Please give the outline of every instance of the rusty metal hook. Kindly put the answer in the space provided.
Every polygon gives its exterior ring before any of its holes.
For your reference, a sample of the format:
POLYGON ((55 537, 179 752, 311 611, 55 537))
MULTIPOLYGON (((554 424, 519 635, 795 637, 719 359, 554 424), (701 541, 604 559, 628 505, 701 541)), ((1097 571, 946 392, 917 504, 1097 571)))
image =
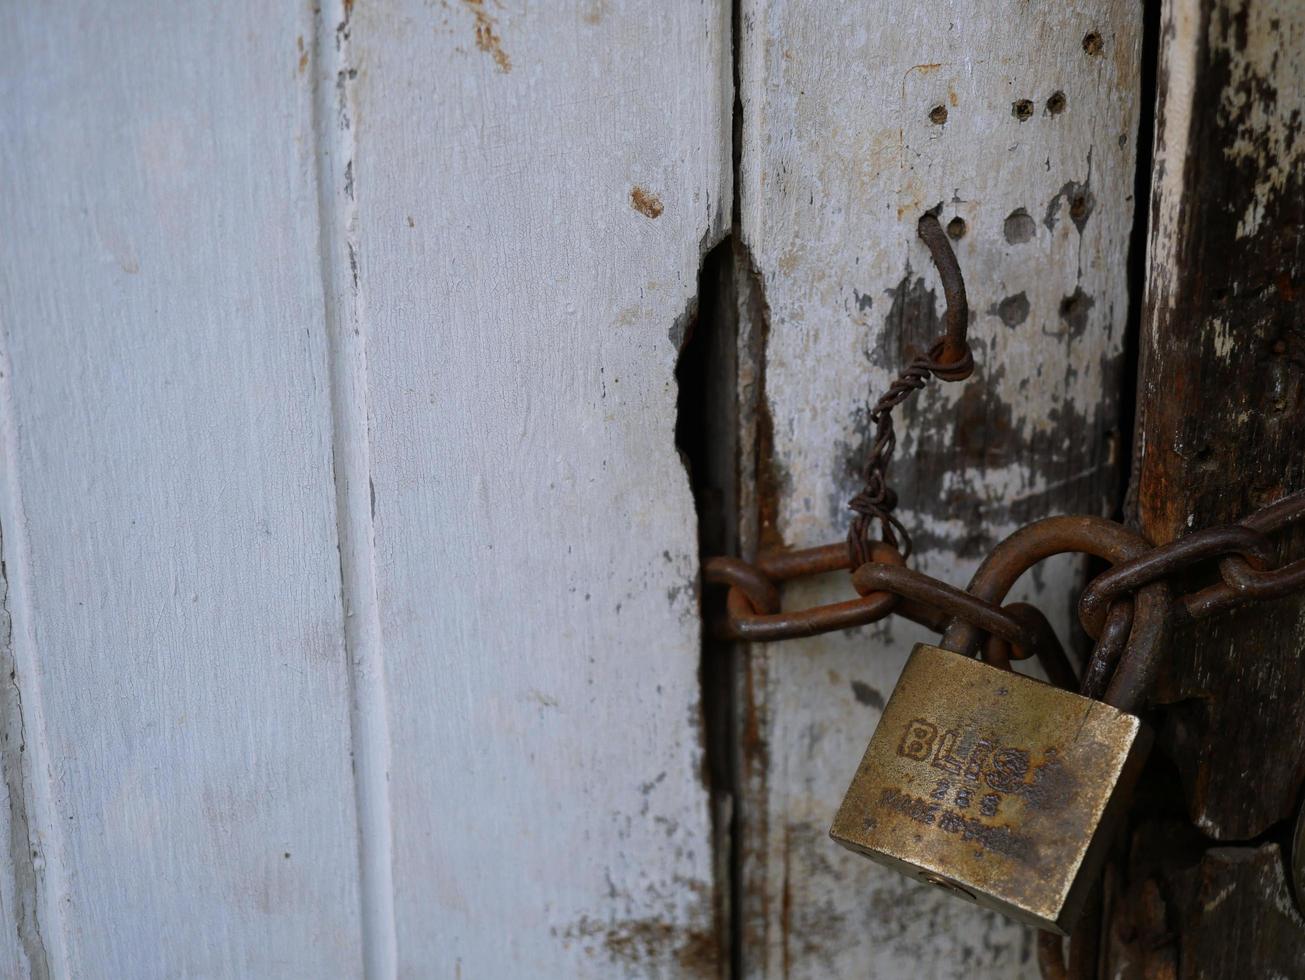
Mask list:
POLYGON ((963 381, 972 374, 974 363, 967 339, 969 314, 967 293, 958 261, 938 218, 933 213, 925 213, 918 221, 917 233, 928 248, 942 283, 946 303, 944 335, 930 348, 931 372, 942 381, 963 381))
POLYGON ((902 555, 909 558, 911 551, 910 534, 893 513, 898 500, 886 477, 897 442, 891 412, 914 392, 925 386, 930 376, 946 381, 960 381, 970 376, 975 363, 967 339, 969 313, 967 296, 960 268, 945 232, 934 213, 926 213, 918 221, 917 232, 928 248, 943 285, 946 300, 945 333, 934 340, 926 354, 915 357, 890 385, 888 390, 875 404, 869 417, 875 426, 875 441, 864 469, 864 486, 848 503, 855 514, 848 531, 849 566, 854 569, 870 560, 869 530, 873 521, 879 521, 884 542, 897 547, 900 534, 902 555))

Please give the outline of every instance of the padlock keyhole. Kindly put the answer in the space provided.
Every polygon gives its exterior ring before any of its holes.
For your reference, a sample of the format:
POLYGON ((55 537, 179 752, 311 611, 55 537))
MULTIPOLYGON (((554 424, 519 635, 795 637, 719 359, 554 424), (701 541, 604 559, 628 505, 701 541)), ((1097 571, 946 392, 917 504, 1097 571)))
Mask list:
POLYGON ((921 881, 966 898, 974 902, 977 898, 973 893, 952 881, 936 874, 926 873, 921 873, 919 877, 921 881))

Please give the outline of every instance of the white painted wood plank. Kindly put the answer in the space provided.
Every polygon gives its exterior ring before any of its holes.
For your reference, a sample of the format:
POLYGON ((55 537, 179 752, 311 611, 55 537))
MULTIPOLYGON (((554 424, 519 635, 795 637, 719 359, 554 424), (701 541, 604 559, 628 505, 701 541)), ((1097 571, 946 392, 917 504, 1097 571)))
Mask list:
MULTIPOLYGON (((15 978, 48 975, 48 959, 41 936, 37 886, 41 842, 33 837, 34 814, 30 812, 28 787, 32 766, 26 743, 26 720, 17 679, 18 669, 14 654, 15 618, 10 609, 18 603, 8 583, 9 569, 18 565, 13 526, 8 543, 4 539, 10 486, 6 467, 0 469, 0 678, 7 675, 11 680, 0 689, 0 772, 3 777, 3 798, 0 802, 0 976, 15 978)), ((0 357, 0 405, 7 401, 7 363, 0 357)), ((20 613, 18 631, 23 627, 20 613)))
MULTIPOLYGON (((940 204, 943 224, 959 216, 969 228, 956 247, 969 289, 977 371, 965 385, 932 384, 898 420, 899 451, 891 476, 903 499, 899 514, 916 535, 918 568, 964 585, 987 546, 1022 522, 1057 512, 1100 512, 1117 486, 1116 409, 1126 312, 1125 261, 1132 216, 1141 9, 1117 0, 1033 6, 1019 2, 811 5, 778 0, 743 0, 740 57, 743 113, 742 222, 769 304, 768 339, 761 371, 773 430, 774 526, 762 530, 795 548, 841 539, 870 438, 868 410, 896 372, 939 332, 942 291, 915 229, 919 214, 940 204), (1083 38, 1095 30, 1103 47, 1086 52, 1083 38), (1022 121, 1014 104, 1025 98, 1033 111, 1022 121), (1047 103, 1063 92, 1063 112, 1047 103)), ((1000 977, 1037 975, 1028 933, 873 865, 829 842, 826 830, 911 645, 925 633, 898 624, 755 651, 747 706, 759 737, 745 801, 747 970, 751 976, 1000 977)), ((1078 568, 1066 561, 1047 566, 1020 591, 1048 612, 1065 637, 1078 568)), ((845 579, 787 591, 795 606, 850 595, 845 579)))
POLYGON ((324 0, 316 6, 317 29, 314 47, 315 97, 322 273, 326 294, 326 329, 330 347, 333 437, 332 458, 336 492, 341 582, 345 608, 344 635, 352 677, 351 729, 355 798, 357 803, 364 971, 369 978, 392 978, 397 973, 393 873, 393 835, 388 784, 391 756, 373 537, 373 487, 371 482, 366 353, 362 327, 357 265, 358 210, 353 179, 355 134, 349 77, 352 51, 348 28, 350 0, 324 0))
POLYGON ((675 360, 703 244, 719 236, 729 208, 730 93, 728 3, 429 3, 411 1, 353 7, 346 78, 355 153, 351 174, 358 206, 359 320, 366 347, 378 598, 389 710, 398 964, 401 977, 579 977, 716 975, 709 824, 700 745, 695 525, 687 478, 674 446, 675 360))
POLYGON ((354 976, 361 972, 358 863, 332 470, 331 419, 315 175, 311 54, 313 23, 309 6, 144 4, 134 9, 67 1, 14 13, 7 19, 0 83, 5 108, 0 303, 6 364, 6 549, 13 529, 27 542, 8 576, 22 580, 24 629, 15 640, 24 705, 42 704, 46 730, 26 733, 43 757, 51 809, 41 830, 47 906, 61 911, 66 928, 43 927, 54 974, 83 977, 354 976))

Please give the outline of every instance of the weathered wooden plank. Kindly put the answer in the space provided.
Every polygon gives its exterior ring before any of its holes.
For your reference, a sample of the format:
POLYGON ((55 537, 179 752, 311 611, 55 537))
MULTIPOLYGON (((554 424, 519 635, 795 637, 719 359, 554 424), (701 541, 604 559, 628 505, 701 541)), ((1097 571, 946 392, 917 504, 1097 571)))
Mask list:
POLYGON ((348 681, 335 524, 329 379, 319 244, 311 57, 314 26, 310 6, 147 4, 128 17, 121 8, 67 1, 10 13, 0 51, 5 120, 0 293, 5 380, 4 543, 26 747, 33 753, 33 865, 42 915, 38 925, 52 975, 86 977, 337 976, 361 973, 357 836, 350 764, 348 681))
MULTIPOLYGON (((41 934, 41 910, 37 905, 45 896, 45 889, 38 886, 40 838, 33 834, 35 818, 31 797, 32 756, 27 753, 27 720, 17 682, 18 666, 15 655, 15 618, 10 608, 19 604, 8 583, 9 568, 18 566, 15 527, 9 520, 12 489, 6 466, 0 469, 0 671, 11 677, 11 683, 4 685, 0 706, 0 767, 5 790, 0 808, 0 976, 13 978, 49 975, 49 960, 41 934), (10 541, 4 541, 4 527, 10 527, 10 541)), ((0 406, 10 402, 7 379, 10 372, 0 350, 0 406)), ((8 460, 9 433, 0 426, 0 449, 8 460)), ((17 629, 21 632, 23 625, 21 612, 17 629)), ((24 664, 24 677, 31 667, 24 664)))
MULTIPOLYGON (((1139 385, 1137 515, 1143 531, 1155 541, 1171 540, 1187 530, 1235 519, 1305 484, 1305 220, 1305 143, 1299 134, 1305 108, 1305 6, 1284 0, 1172 0, 1164 5, 1151 228, 1139 385)), ((1182 772, 1191 816, 1204 833, 1225 841, 1252 838, 1294 811, 1305 775, 1305 757, 1290 747, 1305 741, 1305 604, 1294 598, 1209 621, 1175 637, 1158 698, 1169 704, 1161 743, 1182 772)))
MULTIPOLYGON (((868 410, 894 374, 938 333, 942 297, 926 251, 914 235, 920 213, 939 207, 942 223, 965 223, 956 249, 969 286, 978 370, 967 385, 930 387, 901 415, 895 479, 924 570, 963 584, 988 546, 1023 521, 1057 512, 1109 510, 1118 480, 1117 396, 1126 312, 1124 269, 1132 216, 1141 12, 1135 3, 931 3, 861 7, 744 0, 740 48, 743 119, 742 232, 754 258, 767 314, 740 343, 762 357, 741 375, 744 396, 763 388, 757 477, 760 542, 804 546, 840 539, 870 440, 868 410)), ((1020 929, 842 852, 825 837, 830 820, 918 630, 895 625, 754 651, 743 685, 745 919, 750 976, 1032 976, 1031 938, 1020 929)), ((1080 572, 1077 562, 1046 565, 1022 590, 1065 630, 1080 572)), ((840 580, 789 589, 785 600, 796 605, 847 595, 847 581, 840 580)))
MULTIPOLYGON (((1305 484, 1302 301, 1297 294, 1305 261, 1305 191, 1301 177, 1300 115, 1305 106, 1305 68, 1294 54, 1305 40, 1305 9, 1273 0, 1168 0, 1162 10, 1148 272, 1143 308, 1134 489, 1137 520, 1151 539, 1166 542, 1196 527, 1228 521, 1305 484)), ((1285 883, 1279 846, 1207 849, 1209 838, 1245 841, 1295 813, 1305 768, 1297 747, 1305 736, 1305 674, 1300 659, 1305 623, 1300 600, 1283 600, 1175 630, 1156 696, 1163 706, 1158 749, 1182 778, 1169 800, 1142 801, 1137 816, 1148 815, 1120 877, 1125 885, 1112 913, 1108 968, 1114 976, 1242 977, 1300 975, 1305 969, 1305 931, 1285 883), (1158 823, 1153 814, 1185 810, 1199 830, 1158 823)))
POLYGON ((389 717, 398 971, 404 976, 715 976, 716 956, 710 829, 702 779, 695 529, 688 482, 675 448, 675 364, 703 246, 720 236, 730 197, 728 3, 429 4, 415 1, 352 7, 344 78, 355 152, 349 172, 357 202, 358 324, 366 345, 377 592, 389 717))
POLYGON ((1106 975, 1123 980, 1148 980, 1155 977, 1212 980, 1248 977, 1297 977, 1305 974, 1305 922, 1286 879, 1283 849, 1276 843, 1205 848, 1203 840, 1186 826, 1162 819, 1145 823, 1134 836, 1128 875, 1114 887, 1114 923, 1105 938, 1110 960, 1106 975))
POLYGON ((1179 950, 1180 978, 1288 977, 1305 975, 1305 924, 1284 877, 1283 853, 1278 845, 1270 843, 1255 847, 1222 847, 1209 849, 1196 867, 1176 876, 1171 892, 1178 904, 1181 941, 1179 950))

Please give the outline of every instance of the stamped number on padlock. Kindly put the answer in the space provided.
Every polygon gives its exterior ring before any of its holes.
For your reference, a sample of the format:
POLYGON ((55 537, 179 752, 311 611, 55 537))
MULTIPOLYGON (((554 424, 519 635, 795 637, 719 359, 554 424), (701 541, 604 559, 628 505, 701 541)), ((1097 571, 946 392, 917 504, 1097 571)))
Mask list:
POLYGON ((878 725, 830 831, 835 841, 896 869, 1037 927, 1067 933, 1098 874, 1114 820, 1121 814, 1149 747, 1150 735, 1139 719, 1102 703, 931 645, 916 646, 878 725))

